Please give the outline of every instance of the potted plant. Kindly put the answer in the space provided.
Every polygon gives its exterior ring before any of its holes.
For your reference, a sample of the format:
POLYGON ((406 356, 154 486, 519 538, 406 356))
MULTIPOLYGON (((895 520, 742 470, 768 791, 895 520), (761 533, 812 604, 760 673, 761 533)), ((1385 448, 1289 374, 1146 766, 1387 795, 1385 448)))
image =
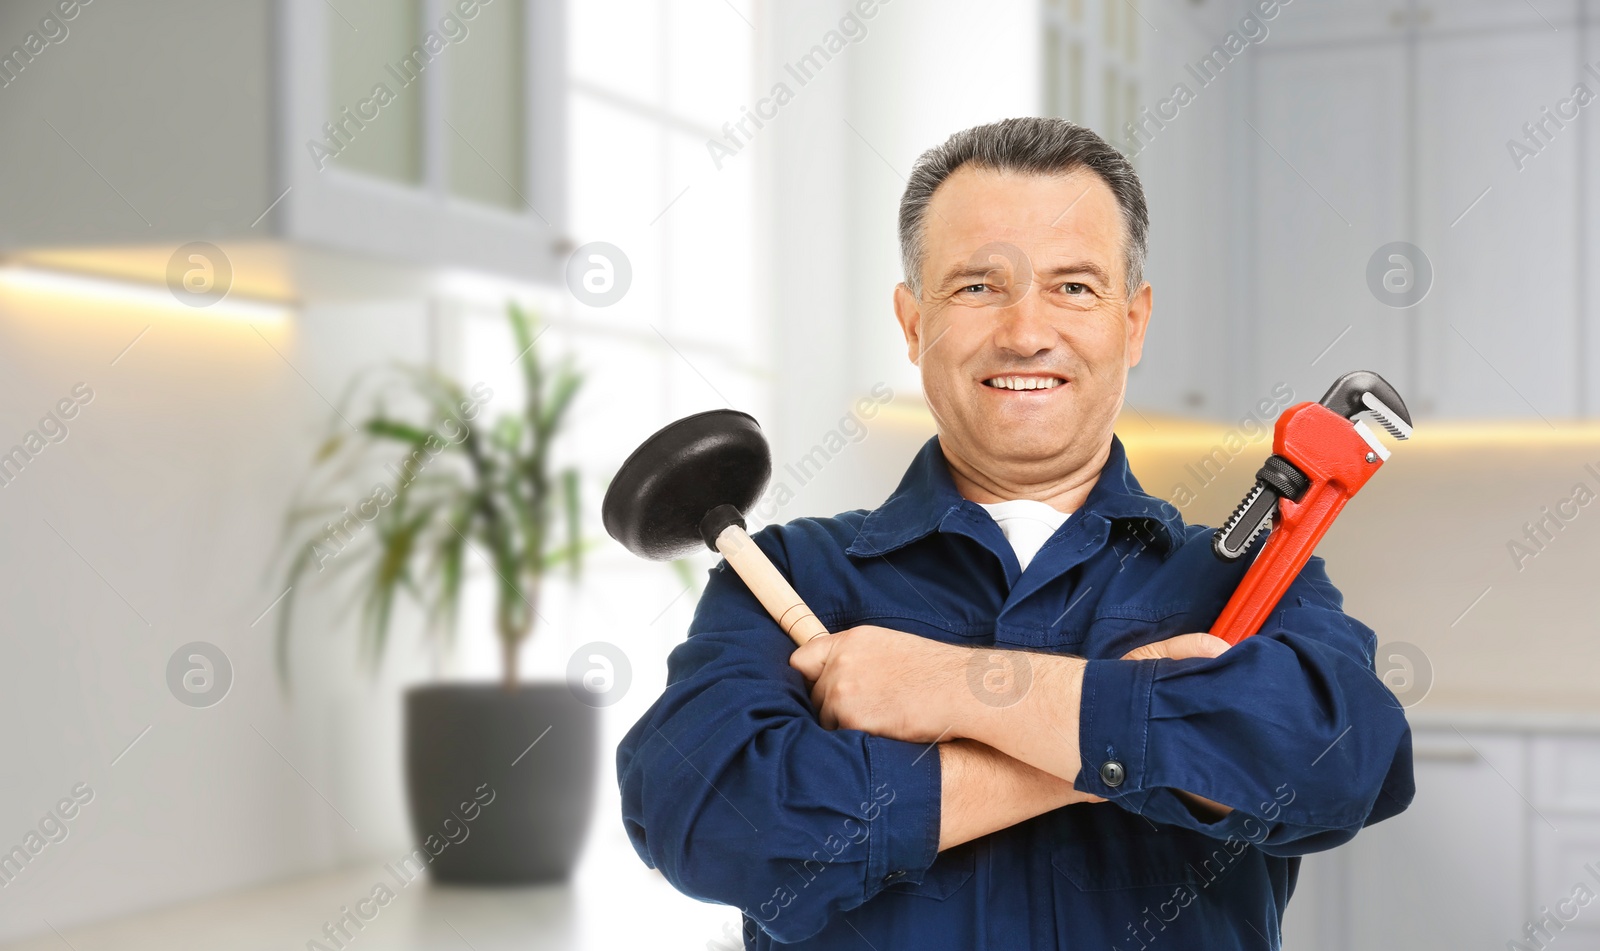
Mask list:
POLYGON ((505 883, 563 879, 575 863, 592 808, 598 740, 598 711, 563 683, 522 683, 517 670, 518 650, 535 628, 543 581, 562 565, 577 580, 586 543, 579 537, 579 475, 574 467, 553 471, 551 448, 582 381, 568 358, 552 369, 542 365, 530 317, 513 304, 507 309, 526 393, 521 410, 485 424, 484 404, 494 395, 484 383, 467 388, 430 368, 397 364, 382 375, 389 385, 368 390, 366 373, 356 379, 342 404, 359 394, 371 398, 372 411, 357 423, 336 412, 331 434, 315 453, 311 475, 285 519, 288 587, 276 635, 280 683, 289 687, 288 653, 294 598, 310 578, 355 577, 348 594, 360 608, 361 651, 375 670, 385 652, 398 598, 406 594, 424 607, 429 634, 453 645, 464 575, 475 558, 489 570, 503 667, 501 683, 437 683, 411 687, 404 696, 405 766, 411 820, 419 851, 437 881, 505 883), (421 412, 396 412, 389 407, 396 387, 421 412), (375 470, 379 453, 390 457, 378 484, 357 489, 375 470))

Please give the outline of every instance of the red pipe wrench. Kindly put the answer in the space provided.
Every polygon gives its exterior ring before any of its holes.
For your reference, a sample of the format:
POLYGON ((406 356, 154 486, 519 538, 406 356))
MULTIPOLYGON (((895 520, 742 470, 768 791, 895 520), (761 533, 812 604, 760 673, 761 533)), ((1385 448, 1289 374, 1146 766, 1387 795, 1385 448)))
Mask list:
POLYGON ((1318 403, 1303 402, 1286 409, 1276 421, 1273 453, 1258 472, 1255 485, 1213 538, 1213 552, 1226 562, 1242 558, 1261 531, 1270 531, 1269 537, 1209 632, 1233 645, 1258 631, 1344 506, 1390 455, 1362 417, 1373 420, 1397 439, 1408 439, 1412 431, 1411 418, 1398 393, 1378 373, 1354 370, 1340 377, 1318 403))

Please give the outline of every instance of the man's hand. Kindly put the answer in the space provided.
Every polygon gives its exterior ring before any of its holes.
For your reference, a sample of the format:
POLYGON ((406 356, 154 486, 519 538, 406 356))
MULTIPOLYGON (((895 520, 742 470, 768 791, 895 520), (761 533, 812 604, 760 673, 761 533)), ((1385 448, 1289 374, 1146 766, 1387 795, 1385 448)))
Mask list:
POLYGON ((865 625, 814 638, 791 655, 790 664, 814 684, 812 699, 824 728, 856 729, 887 738, 926 743, 936 742, 952 730, 958 716, 959 699, 968 692, 961 674, 970 649, 887 628, 865 625))

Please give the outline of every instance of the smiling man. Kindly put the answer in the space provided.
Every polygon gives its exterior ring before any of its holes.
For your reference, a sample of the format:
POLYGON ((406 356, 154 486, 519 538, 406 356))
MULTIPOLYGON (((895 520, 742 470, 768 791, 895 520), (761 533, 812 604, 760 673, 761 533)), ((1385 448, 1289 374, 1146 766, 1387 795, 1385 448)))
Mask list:
POLYGON ((1413 797, 1409 730, 1398 702, 1373 672, 1374 632, 1346 614, 1321 558, 1312 556, 1260 633, 1231 648, 1206 633, 1249 564, 1215 559, 1207 526, 1186 525, 1174 508, 1141 490, 1113 428, 1151 316, 1152 290, 1142 277, 1148 218, 1141 186, 1126 158, 1090 131, 1060 119, 1019 118, 965 130, 919 158, 900 205, 903 280, 893 305, 938 428, 882 507, 767 527, 753 537, 833 632, 797 649, 724 562, 713 569, 685 642, 671 653, 667 690, 620 744, 617 761, 626 829, 640 856, 685 894, 741 909, 747 948, 1016 949, 1274 949, 1302 855, 1346 842, 1362 827, 1401 812, 1413 797))

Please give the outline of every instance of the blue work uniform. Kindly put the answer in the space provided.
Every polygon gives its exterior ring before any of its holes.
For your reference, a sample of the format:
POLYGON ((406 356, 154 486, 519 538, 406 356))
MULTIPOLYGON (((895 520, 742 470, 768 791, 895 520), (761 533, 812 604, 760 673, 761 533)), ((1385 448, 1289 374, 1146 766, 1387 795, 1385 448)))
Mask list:
MULTIPOLYGON (((670 653, 667 689, 622 741, 616 756, 624 824, 638 855, 684 894, 742 910, 746 948, 961 949, 1175 951, 1276 948, 1302 854, 1342 845, 1365 826, 1401 812, 1414 796, 1410 729, 1397 699, 1374 673, 1375 632, 1347 614, 1319 556, 1310 558, 1259 633, 1214 658, 1121 660, 1135 646, 1211 627, 1251 561, 1224 563, 1212 553, 1210 528, 1186 524, 1172 505, 1146 494, 1130 472, 1121 440, 1113 435, 1108 459, 1084 504, 1050 537, 1024 571, 995 520, 956 490, 937 437, 930 438, 882 507, 766 527, 752 536, 831 631, 875 624, 955 644, 1087 657, 1080 712, 1078 789, 1109 801, 1069 805, 940 852, 941 770, 937 747, 820 725, 805 678, 787 663, 794 646, 724 560, 712 569, 685 641, 670 653), (1190 812, 1178 789, 1234 808, 1216 822, 1190 812)), ((977 665, 971 687, 983 690, 985 670, 977 665)))

